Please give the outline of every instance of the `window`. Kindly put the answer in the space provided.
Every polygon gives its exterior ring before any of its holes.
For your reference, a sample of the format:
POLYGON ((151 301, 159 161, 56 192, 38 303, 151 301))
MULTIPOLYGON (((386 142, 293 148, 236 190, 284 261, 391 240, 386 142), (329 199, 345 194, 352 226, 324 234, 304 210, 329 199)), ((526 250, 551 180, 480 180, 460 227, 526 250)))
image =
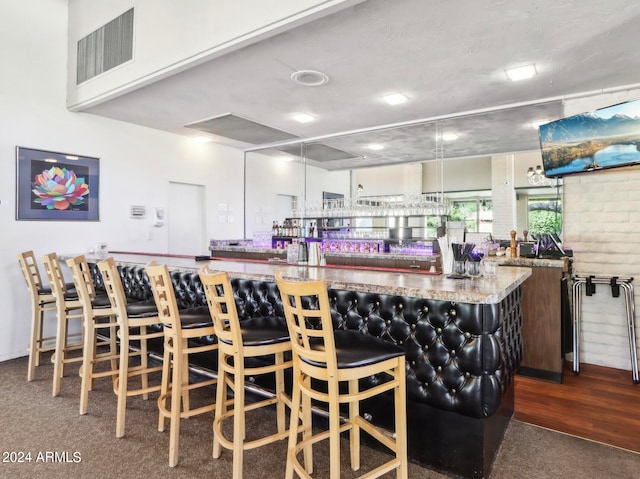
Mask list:
POLYGON ((451 201, 450 218, 453 221, 463 221, 468 232, 481 233, 492 233, 492 200, 483 198, 475 198, 473 199, 463 199, 451 201))
POLYGON ((535 235, 545 233, 555 233, 560 234, 562 231, 562 203, 561 199, 554 197, 536 197, 528 199, 528 229, 531 235, 535 235))

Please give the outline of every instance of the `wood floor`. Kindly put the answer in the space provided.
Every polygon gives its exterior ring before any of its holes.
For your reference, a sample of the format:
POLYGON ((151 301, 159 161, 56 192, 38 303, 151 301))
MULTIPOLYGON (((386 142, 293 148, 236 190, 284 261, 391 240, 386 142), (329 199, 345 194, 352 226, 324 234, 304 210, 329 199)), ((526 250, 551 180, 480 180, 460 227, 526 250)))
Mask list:
POLYGON ((586 364, 581 364, 580 375, 575 375, 571 370, 571 365, 565 370, 563 384, 558 384, 516 375, 515 388, 515 411, 514 418, 525 422, 634 451, 640 453, 640 384, 633 384, 630 371, 621 370, 586 364))

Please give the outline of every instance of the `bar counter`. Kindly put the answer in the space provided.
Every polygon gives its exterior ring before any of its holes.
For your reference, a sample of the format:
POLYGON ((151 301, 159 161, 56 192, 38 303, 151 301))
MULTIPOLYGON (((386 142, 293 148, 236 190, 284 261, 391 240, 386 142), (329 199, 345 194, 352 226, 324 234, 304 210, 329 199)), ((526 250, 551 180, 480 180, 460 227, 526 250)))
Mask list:
MULTIPOLYGON (((282 311, 274 275, 279 272, 287 279, 324 280, 327 285, 332 317, 335 329, 358 331, 399 345, 406 351, 408 451, 409 459, 455 476, 476 479, 488 476, 513 412, 514 376, 522 358, 522 286, 532 273, 532 268, 514 267, 497 268, 497 274, 473 279, 451 279, 446 276, 419 272, 373 271, 356 268, 302 266, 254 260, 196 260, 192 257, 122 252, 109 252, 118 265, 126 286, 140 293, 148 293, 149 285, 145 284, 144 265, 151 260, 166 264, 172 272, 172 280, 180 298, 197 306, 204 305, 197 272, 202 265, 229 273, 242 320, 253 315, 276 314, 282 311)), ((393 429, 393 396, 384 394, 361 403, 361 410, 376 426, 393 429)), ((373 387, 386 378, 375 376, 365 381, 364 387, 373 387)), ((193 367, 215 368, 213 360, 193 367)), ((86 257, 90 263, 102 259, 86 257)))
MULTIPOLYGON (((499 268, 496 275, 479 277, 472 279, 451 279, 443 274, 439 275, 388 271, 372 271, 353 268, 323 267, 277 263, 231 260, 196 261, 192 258, 144 254, 118 253, 109 253, 119 265, 140 266, 151 260, 166 264, 171 269, 194 273, 203 265, 208 263, 211 269, 228 272, 230 277, 274 282, 276 272, 280 272, 287 279, 324 280, 331 289, 433 299, 438 300, 476 304, 497 304, 524 282, 531 274, 531 268, 521 267, 499 268)), ((87 257, 95 261, 100 259, 87 257)))

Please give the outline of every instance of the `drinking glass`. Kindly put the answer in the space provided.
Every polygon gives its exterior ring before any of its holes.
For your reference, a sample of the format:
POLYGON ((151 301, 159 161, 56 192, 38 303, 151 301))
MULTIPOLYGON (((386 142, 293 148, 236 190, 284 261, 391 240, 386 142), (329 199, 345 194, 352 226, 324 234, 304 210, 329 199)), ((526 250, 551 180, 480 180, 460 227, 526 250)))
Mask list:
POLYGON ((458 275, 465 275, 466 273, 466 263, 463 259, 462 261, 458 260, 454 260, 453 267, 453 274, 458 275))
POLYGON ((467 274, 472 277, 476 277, 480 276, 480 269, 481 261, 467 261, 467 274))

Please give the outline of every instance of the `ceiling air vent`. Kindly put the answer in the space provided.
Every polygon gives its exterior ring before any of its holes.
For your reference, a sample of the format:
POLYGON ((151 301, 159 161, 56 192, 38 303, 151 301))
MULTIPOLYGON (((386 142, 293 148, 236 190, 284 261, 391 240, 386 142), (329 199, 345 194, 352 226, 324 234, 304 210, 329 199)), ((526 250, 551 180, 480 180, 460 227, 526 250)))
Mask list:
POLYGON ((77 85, 111 69, 132 59, 133 49, 133 26, 134 10, 133 8, 78 41, 77 54, 77 85))
POLYGON ((289 133, 248 119, 234 114, 229 113, 220 116, 197 122, 184 125, 187 128, 192 128, 204 132, 235 140, 253 144, 260 144, 276 142, 298 138, 297 136, 289 133))

